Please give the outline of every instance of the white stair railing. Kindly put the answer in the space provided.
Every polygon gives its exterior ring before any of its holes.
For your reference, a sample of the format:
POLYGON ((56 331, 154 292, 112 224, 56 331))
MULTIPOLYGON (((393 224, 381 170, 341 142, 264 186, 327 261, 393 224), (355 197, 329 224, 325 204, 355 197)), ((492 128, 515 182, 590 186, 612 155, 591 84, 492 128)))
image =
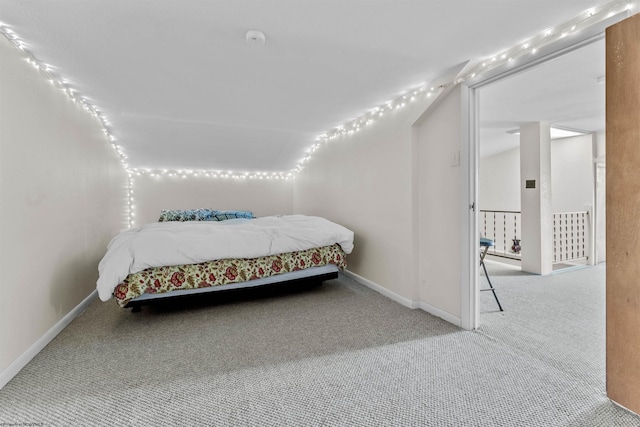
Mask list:
POLYGON ((589 215, 589 211, 581 211, 577 212, 562 212, 553 214, 553 263, 559 263, 584 259, 588 260, 590 247, 589 246, 590 239, 589 232, 590 228, 589 215))
POLYGON ((521 258, 519 247, 521 232, 521 213, 517 211, 505 211, 479 210, 479 226, 482 237, 490 239, 494 241, 494 246, 490 248, 487 253, 494 256, 520 260, 521 258))
MULTIPOLYGON (((553 257, 552 262, 556 264, 571 261, 588 260, 590 251, 590 223, 588 211, 580 211, 576 212, 561 212, 552 214, 553 234, 553 257)), ((488 254, 499 257, 521 260, 520 245, 526 245, 526 242, 521 242, 521 212, 513 211, 479 210, 479 226, 482 237, 494 240, 494 246, 489 249, 488 254)))

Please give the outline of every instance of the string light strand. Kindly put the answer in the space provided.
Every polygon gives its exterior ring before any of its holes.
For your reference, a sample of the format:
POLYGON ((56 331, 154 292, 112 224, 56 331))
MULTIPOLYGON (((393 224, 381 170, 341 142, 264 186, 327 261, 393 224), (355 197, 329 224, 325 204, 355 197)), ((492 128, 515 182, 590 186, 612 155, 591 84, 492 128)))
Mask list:
POLYGON ((58 76, 55 71, 55 67, 41 61, 30 51, 26 42, 6 24, 0 22, 0 34, 6 38, 16 49, 20 51, 26 61, 39 72, 41 73, 44 78, 61 91, 75 104, 79 105, 84 110, 90 114, 99 121, 102 131, 109 142, 118 155, 121 164, 126 170, 129 168, 127 156, 121 146, 115 143, 116 139, 110 128, 110 123, 102 111, 95 106, 87 97, 81 95, 79 91, 73 87, 69 81, 58 76))
POLYGON ((129 227, 133 227, 135 215, 134 190, 134 177, 146 175, 152 177, 193 178, 200 177, 239 180, 290 180, 295 178, 324 143, 354 135, 365 129, 373 126, 392 112, 403 108, 419 99, 436 98, 443 89, 483 75, 489 71, 501 66, 514 64, 516 60, 527 55, 536 55, 541 48, 564 38, 568 37, 617 14, 637 8, 638 0, 633 1, 614 1, 602 6, 589 9, 572 19, 557 27, 547 29, 532 37, 508 49, 483 59, 464 76, 436 85, 425 85, 407 92, 392 100, 376 107, 354 119, 348 121, 317 136, 313 145, 308 148, 304 157, 298 161, 294 168, 287 172, 252 172, 184 169, 176 170, 162 169, 130 168, 125 150, 116 143, 116 139, 111 129, 111 124, 102 111, 72 86, 70 82, 56 75, 54 67, 37 59, 29 49, 28 44, 7 25, 0 21, 0 33, 17 49, 22 53, 26 61, 40 72, 49 82, 68 96, 71 101, 79 105, 99 121, 102 131, 116 153, 127 174, 127 202, 129 227))

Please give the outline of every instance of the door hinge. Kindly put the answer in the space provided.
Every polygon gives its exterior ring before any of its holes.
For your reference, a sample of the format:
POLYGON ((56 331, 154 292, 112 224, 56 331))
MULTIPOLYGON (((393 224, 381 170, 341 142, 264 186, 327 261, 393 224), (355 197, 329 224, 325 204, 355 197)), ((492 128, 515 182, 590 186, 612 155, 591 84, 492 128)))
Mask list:
POLYGON ((475 202, 472 202, 469 206, 470 210, 474 211, 475 213, 475 202))

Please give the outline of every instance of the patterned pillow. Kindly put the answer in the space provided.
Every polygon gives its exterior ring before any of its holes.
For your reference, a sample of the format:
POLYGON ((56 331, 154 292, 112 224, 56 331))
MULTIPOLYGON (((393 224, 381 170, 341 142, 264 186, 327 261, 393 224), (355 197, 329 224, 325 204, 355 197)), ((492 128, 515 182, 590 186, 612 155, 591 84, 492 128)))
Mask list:
POLYGON ((192 209, 188 210, 161 210, 161 214, 158 222, 175 221, 206 221, 217 220, 212 217, 217 211, 210 209, 192 209))
POLYGON ((242 218, 250 219, 254 218, 253 213, 249 211, 215 211, 213 215, 214 220, 220 221, 229 219, 242 218))
POLYGON ((162 210, 158 222, 179 221, 221 221, 229 219, 244 218, 253 219, 254 217, 251 211, 221 211, 210 209, 191 209, 189 210, 162 210))

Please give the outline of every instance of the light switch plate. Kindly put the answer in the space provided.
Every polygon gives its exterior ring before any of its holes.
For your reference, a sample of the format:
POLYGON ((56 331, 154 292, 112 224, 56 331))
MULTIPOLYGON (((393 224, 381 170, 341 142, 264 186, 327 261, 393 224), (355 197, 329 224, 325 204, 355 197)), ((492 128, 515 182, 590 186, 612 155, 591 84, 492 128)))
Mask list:
POLYGON ((452 153, 451 158, 451 166, 459 166, 460 164, 460 151, 458 150, 456 150, 452 153))

